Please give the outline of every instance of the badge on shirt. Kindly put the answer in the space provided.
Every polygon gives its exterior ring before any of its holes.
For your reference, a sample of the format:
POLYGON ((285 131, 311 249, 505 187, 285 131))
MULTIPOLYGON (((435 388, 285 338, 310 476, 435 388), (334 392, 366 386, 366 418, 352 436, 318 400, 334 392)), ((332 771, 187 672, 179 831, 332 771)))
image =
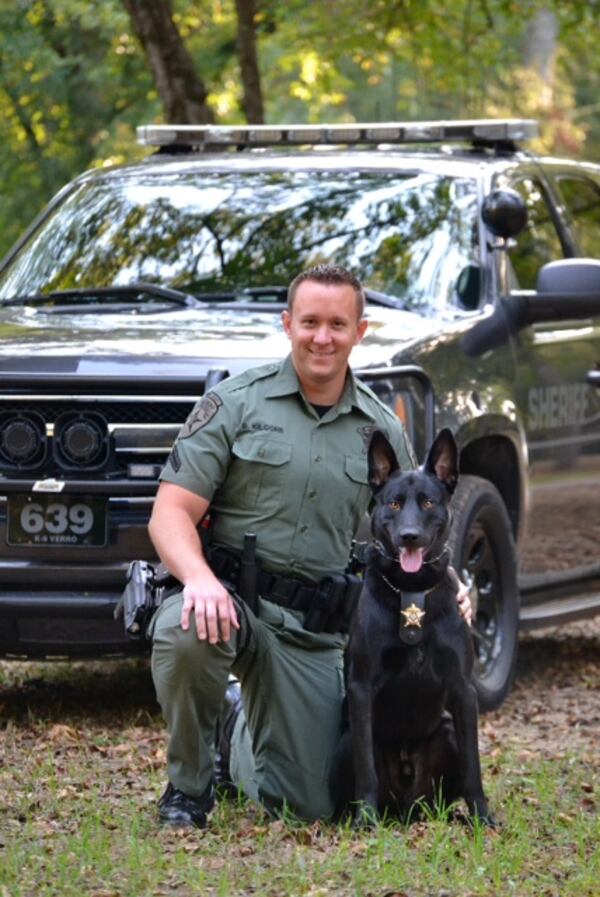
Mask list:
POLYGON ((180 439, 189 437, 208 424, 214 417, 223 403, 220 397, 214 393, 207 393, 201 400, 197 407, 190 413, 179 434, 180 439))

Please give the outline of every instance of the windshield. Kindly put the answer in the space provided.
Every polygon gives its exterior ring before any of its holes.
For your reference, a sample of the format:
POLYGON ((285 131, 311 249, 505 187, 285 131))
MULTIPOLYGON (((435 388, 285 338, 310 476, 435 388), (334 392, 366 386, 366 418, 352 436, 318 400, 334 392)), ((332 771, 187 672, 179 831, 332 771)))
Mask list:
POLYGON ((287 171, 183 172, 151 171, 140 173, 139 167, 135 172, 85 181, 52 211, 0 276, 0 299, 78 288, 127 285, 134 281, 153 283, 195 295, 287 284, 300 270, 317 263, 334 262, 358 272, 367 287, 397 298, 399 306, 440 312, 448 304, 460 307, 457 288, 460 272, 477 265, 476 184, 468 179, 420 173, 409 175, 377 171, 287 171))

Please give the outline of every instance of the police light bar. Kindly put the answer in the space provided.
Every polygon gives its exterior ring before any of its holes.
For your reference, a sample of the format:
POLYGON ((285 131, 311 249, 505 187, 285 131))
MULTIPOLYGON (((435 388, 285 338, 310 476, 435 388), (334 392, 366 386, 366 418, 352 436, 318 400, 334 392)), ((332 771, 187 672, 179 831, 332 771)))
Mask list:
POLYGON ((539 124, 534 120, 507 119, 372 123, 328 125, 254 125, 242 126, 146 125, 137 127, 137 142, 142 145, 156 147, 182 147, 198 149, 216 149, 228 147, 263 147, 267 146, 397 144, 455 142, 466 142, 490 144, 511 143, 536 138, 539 124))

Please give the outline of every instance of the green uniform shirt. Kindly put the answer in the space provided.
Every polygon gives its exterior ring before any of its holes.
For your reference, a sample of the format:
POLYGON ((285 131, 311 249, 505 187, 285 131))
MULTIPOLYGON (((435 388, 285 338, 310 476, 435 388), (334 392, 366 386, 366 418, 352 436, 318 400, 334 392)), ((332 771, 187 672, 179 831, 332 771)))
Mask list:
POLYGON ((221 382, 197 404, 182 429, 160 479, 182 486, 210 501, 213 541, 240 551, 246 531, 257 534, 257 553, 267 570, 316 582, 327 574, 342 572, 346 566, 352 539, 369 504, 371 494, 368 482, 367 443, 374 426, 386 431, 402 467, 415 467, 414 454, 399 419, 363 384, 349 372, 343 396, 321 419, 304 396, 290 355, 283 362, 255 368, 221 382))

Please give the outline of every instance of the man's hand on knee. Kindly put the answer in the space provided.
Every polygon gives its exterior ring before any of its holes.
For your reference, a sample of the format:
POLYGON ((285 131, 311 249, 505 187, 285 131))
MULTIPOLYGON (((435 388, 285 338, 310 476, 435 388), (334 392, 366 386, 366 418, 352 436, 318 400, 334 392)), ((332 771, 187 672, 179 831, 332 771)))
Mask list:
POLYGON ((194 613, 197 635, 200 640, 207 640, 211 644, 215 644, 220 641, 228 642, 231 636, 232 627, 239 630, 239 623, 234 602, 230 594, 213 574, 209 573, 190 580, 185 584, 183 592, 183 603, 181 617, 181 625, 184 630, 189 629, 190 617, 194 613))

